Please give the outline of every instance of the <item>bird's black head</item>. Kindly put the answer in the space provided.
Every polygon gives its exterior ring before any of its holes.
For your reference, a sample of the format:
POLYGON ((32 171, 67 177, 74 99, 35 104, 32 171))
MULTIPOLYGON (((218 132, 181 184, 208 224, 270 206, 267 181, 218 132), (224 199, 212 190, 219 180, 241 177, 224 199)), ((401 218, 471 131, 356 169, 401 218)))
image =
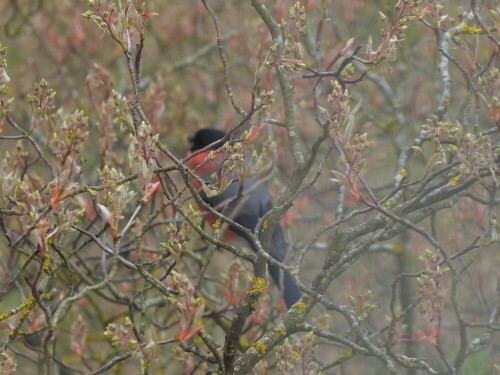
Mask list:
MULTIPOLYGON (((205 128, 197 131, 193 133, 188 136, 188 140, 191 144, 191 151, 194 152, 203 148, 215 142, 220 140, 226 136, 225 132, 217 129, 209 128, 205 128)), ((222 146, 222 142, 218 142, 211 148, 216 149, 222 146)))

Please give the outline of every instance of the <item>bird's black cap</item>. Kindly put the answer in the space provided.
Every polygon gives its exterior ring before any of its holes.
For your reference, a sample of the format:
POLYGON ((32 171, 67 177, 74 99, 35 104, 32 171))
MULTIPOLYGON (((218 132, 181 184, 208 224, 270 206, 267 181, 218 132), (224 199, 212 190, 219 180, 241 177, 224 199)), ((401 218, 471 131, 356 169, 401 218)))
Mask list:
MULTIPOLYGON (((209 128, 204 128, 192 133, 188 136, 188 140, 191 144, 191 151, 193 152, 204 148, 209 145, 222 139, 226 136, 225 132, 217 129, 209 128)), ((216 149, 222 146, 222 143, 219 142, 214 144, 211 148, 216 149)))

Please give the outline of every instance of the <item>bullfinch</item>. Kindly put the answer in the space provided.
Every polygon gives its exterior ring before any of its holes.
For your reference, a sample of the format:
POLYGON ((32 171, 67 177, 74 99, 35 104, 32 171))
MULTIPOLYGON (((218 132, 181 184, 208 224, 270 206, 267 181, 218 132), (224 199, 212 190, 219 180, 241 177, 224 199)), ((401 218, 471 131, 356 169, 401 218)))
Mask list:
MULTIPOLYGON (((241 188, 238 176, 233 175, 226 189, 218 195, 209 197, 200 189, 200 194, 204 201, 217 210, 232 218, 238 224, 254 232, 260 218, 273 208, 273 205, 266 187, 255 178, 246 178, 241 188)), ((220 170, 224 157, 224 152, 220 149, 223 145, 222 139, 227 136, 225 132, 211 128, 200 129, 187 138, 191 144, 191 152, 196 152, 210 145, 208 149, 191 157, 185 164, 203 181, 210 183, 212 174, 220 170)), ((302 296, 291 277, 277 267, 269 265, 269 270, 271 277, 278 286, 283 286, 283 296, 288 309, 302 296)), ((273 233, 270 246, 270 255, 279 262, 284 262, 288 249, 281 226, 277 224, 273 233)), ((254 244, 236 227, 230 227, 229 231, 241 236, 246 240, 255 252, 254 244)), ((206 215, 206 221, 210 224, 214 224, 217 218, 212 215, 206 215)), ((193 178, 192 180, 193 186, 197 189, 201 188, 200 182, 193 178)))

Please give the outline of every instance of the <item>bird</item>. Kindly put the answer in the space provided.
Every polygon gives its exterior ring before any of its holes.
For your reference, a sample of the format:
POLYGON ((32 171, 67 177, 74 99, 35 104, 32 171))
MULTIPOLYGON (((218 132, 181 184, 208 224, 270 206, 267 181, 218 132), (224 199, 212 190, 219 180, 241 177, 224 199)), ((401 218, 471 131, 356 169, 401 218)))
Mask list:
MULTIPOLYGON (((255 231, 259 219, 272 209, 273 205, 269 194, 263 183, 259 183, 258 179, 254 177, 246 178, 241 186, 238 176, 233 174, 231 181, 223 192, 215 196, 208 196, 201 189, 201 183, 193 178, 192 183, 194 188, 198 189, 203 200, 216 210, 232 218, 234 222, 251 231, 255 231)), ((185 164, 203 181, 210 183, 212 174, 220 169, 224 153, 221 149, 227 136, 226 132, 213 128, 201 128, 187 137, 191 145, 190 156, 185 164)), ((292 278, 278 267, 269 265, 269 272, 275 284, 282 289, 285 303, 288 309, 301 298, 301 293, 292 278)), ((275 228, 271 240, 269 254, 276 260, 280 262, 284 261, 288 251, 288 247, 284 237, 283 229, 278 222, 275 228)), ((253 242, 248 237, 246 233, 235 226, 229 225, 229 230, 247 241, 253 251, 257 251, 253 242)), ((207 214, 205 220, 212 225, 218 220, 214 215, 207 214)))

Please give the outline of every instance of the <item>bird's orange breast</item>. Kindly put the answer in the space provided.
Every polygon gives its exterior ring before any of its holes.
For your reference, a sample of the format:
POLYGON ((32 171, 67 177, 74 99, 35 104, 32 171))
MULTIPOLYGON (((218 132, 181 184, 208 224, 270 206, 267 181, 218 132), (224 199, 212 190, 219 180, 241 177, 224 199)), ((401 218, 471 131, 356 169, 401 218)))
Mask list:
MULTIPOLYGON (((210 150, 198 154, 193 156, 188 160, 187 159, 186 164, 193 173, 200 178, 206 181, 209 181, 212 174, 217 172, 220 168, 221 160, 223 158, 223 154, 220 152, 215 152, 210 150), (208 156, 212 153, 211 157, 208 156)), ((192 177, 192 184, 194 188, 199 189, 201 188, 201 183, 196 179, 192 177)))
MULTIPOLYGON (((222 159, 224 156, 222 152, 216 152, 209 150, 195 155, 185 162, 186 164, 191 171, 202 180, 209 181, 212 174, 219 171, 222 159)), ((205 214, 204 219, 210 226, 214 226, 218 218, 214 215, 207 213, 204 207, 198 203, 199 210, 205 214)), ((201 188, 201 183, 196 178, 192 178, 191 181, 193 187, 199 191, 201 188)), ((223 239, 229 240, 234 236, 230 230, 226 230, 223 235, 223 239)))

